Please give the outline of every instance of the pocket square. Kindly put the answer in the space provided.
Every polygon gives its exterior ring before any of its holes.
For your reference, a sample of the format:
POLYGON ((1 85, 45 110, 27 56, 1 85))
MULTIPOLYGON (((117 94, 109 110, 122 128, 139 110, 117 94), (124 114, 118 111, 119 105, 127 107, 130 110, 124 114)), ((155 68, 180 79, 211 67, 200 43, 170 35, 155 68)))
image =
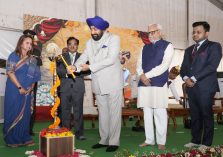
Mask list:
POLYGON ((103 44, 102 48, 106 48, 108 46, 104 45, 103 44))

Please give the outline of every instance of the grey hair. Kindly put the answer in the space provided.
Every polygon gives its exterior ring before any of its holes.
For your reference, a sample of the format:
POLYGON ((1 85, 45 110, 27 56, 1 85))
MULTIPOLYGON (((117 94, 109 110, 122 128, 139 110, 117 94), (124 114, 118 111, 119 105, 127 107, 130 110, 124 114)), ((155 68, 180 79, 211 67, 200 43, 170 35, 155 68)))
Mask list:
POLYGON ((163 32, 162 30, 162 28, 163 30, 162 25, 158 24, 151 24, 147 27, 154 26, 156 26, 159 31, 160 31, 161 39, 165 39, 166 37, 163 32))
POLYGON ((149 27, 154 25, 160 30, 162 30, 162 25, 158 24, 149 24, 148 28, 149 27))

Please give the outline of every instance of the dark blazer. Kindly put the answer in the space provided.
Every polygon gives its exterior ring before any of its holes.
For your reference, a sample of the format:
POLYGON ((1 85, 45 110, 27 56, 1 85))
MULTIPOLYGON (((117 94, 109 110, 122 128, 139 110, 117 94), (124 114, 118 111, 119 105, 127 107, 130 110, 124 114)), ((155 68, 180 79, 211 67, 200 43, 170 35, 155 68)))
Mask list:
POLYGON ((181 69, 180 74, 182 78, 185 76, 191 77, 193 76, 195 77, 197 81, 195 85, 196 86, 198 86, 199 91, 205 91, 216 92, 218 88, 217 75, 217 68, 220 62, 222 55, 222 48, 220 44, 218 43, 207 40, 202 43, 202 44, 199 48, 194 57, 192 57, 192 52, 195 45, 193 45, 186 49, 185 52, 183 62, 181 66, 181 69))
MULTIPOLYGON (((80 73, 75 73, 73 74, 77 76, 75 77, 77 78, 73 79, 71 74, 67 74, 66 66, 65 65, 62 60, 63 59, 61 59, 57 61, 57 73, 60 79, 61 83, 60 88, 60 92, 71 92, 72 89, 72 91, 81 92, 85 93, 85 88, 83 76, 86 74, 80 73)), ((68 53, 63 53, 63 56, 66 61, 68 65, 71 65, 71 62, 69 53, 67 52, 68 53)), ((75 63, 78 58, 79 58, 81 54, 79 53, 77 53, 75 59, 75 63)))

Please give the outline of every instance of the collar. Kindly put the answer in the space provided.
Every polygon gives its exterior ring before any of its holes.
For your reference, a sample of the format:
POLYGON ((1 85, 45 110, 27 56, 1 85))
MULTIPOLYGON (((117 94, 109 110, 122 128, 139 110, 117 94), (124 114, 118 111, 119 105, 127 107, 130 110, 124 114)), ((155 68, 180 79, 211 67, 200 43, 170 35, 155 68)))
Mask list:
POLYGON ((69 55, 72 56, 76 55, 78 53, 76 52, 72 53, 70 52, 69 51, 69 55))
POLYGON ((154 41, 151 43, 155 44, 162 39, 159 39, 154 41))
POLYGON ((200 47, 207 39, 205 39, 195 44, 199 44, 200 45, 196 48, 199 49, 200 47))

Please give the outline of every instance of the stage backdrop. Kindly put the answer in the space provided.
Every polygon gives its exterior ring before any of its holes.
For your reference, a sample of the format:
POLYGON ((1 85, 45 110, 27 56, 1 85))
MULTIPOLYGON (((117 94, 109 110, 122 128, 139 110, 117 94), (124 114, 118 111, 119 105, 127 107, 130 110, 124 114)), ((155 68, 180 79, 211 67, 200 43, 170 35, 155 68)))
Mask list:
MULTIPOLYGON (((82 53, 85 48, 85 44, 91 37, 89 28, 87 24, 82 22, 75 21, 71 21, 60 19, 50 18, 35 16, 28 15, 24 15, 24 29, 30 29, 35 31, 39 40, 38 44, 38 48, 42 51, 42 57, 43 65, 41 68, 41 80, 39 83, 39 87, 37 93, 37 105, 42 106, 47 106, 53 104, 53 98, 49 92, 52 86, 52 75, 49 69, 50 67, 50 62, 48 58, 51 56, 56 56, 61 54, 63 48, 66 47, 66 42, 69 37, 73 36, 79 39, 80 43, 78 51, 82 53)), ((136 64, 136 60, 138 57, 139 52, 144 44, 145 43, 149 43, 148 36, 147 38, 147 33, 136 30, 121 28, 110 26, 108 30, 110 32, 119 35, 121 39, 121 51, 130 51, 131 55, 131 59, 126 62, 123 66, 124 67, 129 70, 131 74, 135 74, 136 64)))
MULTIPOLYGON (((90 31, 86 23, 82 22, 74 21, 70 21, 62 19, 49 18, 37 16, 24 15, 24 29, 30 29, 35 31, 39 40, 38 44, 38 48, 42 51, 42 55, 43 65, 41 68, 41 73, 42 77, 38 87, 37 96, 37 105, 41 107, 44 106, 49 106, 53 104, 53 98, 50 94, 50 90, 52 86, 52 80, 53 76, 50 72, 50 62, 48 58, 52 56, 56 56, 61 54, 63 48, 66 47, 66 41, 70 36, 74 36, 80 40, 79 52, 83 52, 85 48, 85 43, 91 38, 90 31)), ((124 90, 125 97, 137 97, 137 79, 135 75, 136 71, 136 62, 140 51, 144 44, 149 43, 148 37, 146 32, 135 30, 110 26, 108 30, 110 32, 119 35, 121 39, 121 51, 130 51, 131 57, 123 66, 123 70, 126 70, 130 72, 130 76, 127 80, 125 89, 124 90)), ((89 81, 85 81, 86 90, 84 102, 84 114, 97 114, 97 109, 90 108, 93 104, 91 89, 91 83, 89 81)), ((175 53, 170 67, 178 65, 181 65, 183 58, 184 50, 180 49, 175 49, 175 53)), ((176 89, 179 95, 182 96, 182 85, 183 81, 179 76, 175 81, 176 89)), ((221 63, 218 68, 218 71, 222 71, 223 64, 221 60, 221 63)), ((175 100, 170 99, 169 102, 171 104, 178 104, 175 100)), ((172 94, 169 89, 169 96, 172 96, 172 94)), ((39 114, 42 114, 42 109, 39 114)), ((43 109, 46 110, 46 108, 43 109)))

